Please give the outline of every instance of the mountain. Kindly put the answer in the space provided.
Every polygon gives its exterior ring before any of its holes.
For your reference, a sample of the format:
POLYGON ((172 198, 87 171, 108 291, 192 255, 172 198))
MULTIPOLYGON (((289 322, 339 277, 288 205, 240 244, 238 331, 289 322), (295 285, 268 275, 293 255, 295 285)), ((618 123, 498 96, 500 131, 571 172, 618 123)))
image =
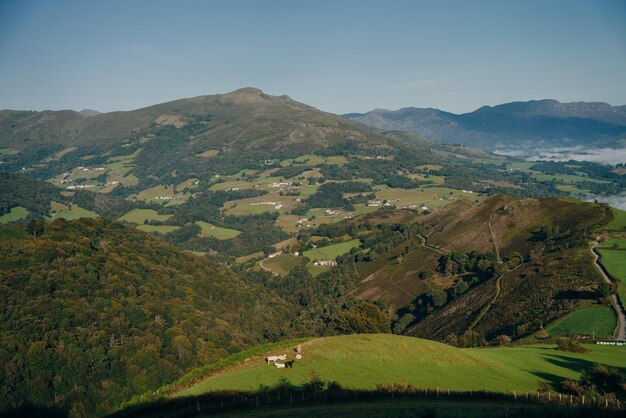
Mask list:
POLYGON ((590 102, 561 103, 555 100, 536 100, 525 102, 515 102, 494 106, 484 106, 470 113, 454 114, 436 109, 408 107, 395 111, 378 109, 362 114, 348 114, 343 117, 382 129, 411 131, 430 140, 446 143, 455 143, 488 149, 543 146, 541 147, 587 145, 597 141, 607 140, 626 132, 626 106, 612 106, 606 103, 590 102))
POLYGON ((287 96, 270 96, 255 88, 243 88, 230 93, 177 100, 132 111, 89 114, 67 110, 35 112, 4 110, 0 112, 0 143, 2 147, 11 147, 21 150, 36 144, 41 145, 61 144, 65 146, 78 146, 120 143, 139 132, 157 126, 171 126, 194 131, 197 136, 195 142, 213 143, 218 146, 227 143, 230 150, 265 146, 275 149, 298 148, 308 151, 346 140, 377 141, 375 132, 337 116, 323 112, 293 100, 287 96))
POLYGON ((137 393, 151 390, 178 377, 187 369, 268 340, 266 336, 287 332, 293 307, 262 286, 244 280, 223 266, 187 253, 146 233, 101 218, 69 221, 62 219, 47 223, 34 221, 26 226, 0 229, 0 286, 2 297, 0 316, 0 378, 3 382, 0 392, 0 410, 28 402, 44 407, 56 407, 71 411, 71 416, 102 415, 137 393))

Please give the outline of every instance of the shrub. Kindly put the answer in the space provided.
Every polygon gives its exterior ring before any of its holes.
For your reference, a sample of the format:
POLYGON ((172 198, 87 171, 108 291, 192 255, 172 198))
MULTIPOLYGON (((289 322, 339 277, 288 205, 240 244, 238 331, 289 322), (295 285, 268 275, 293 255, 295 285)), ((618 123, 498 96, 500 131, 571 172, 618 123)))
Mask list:
POLYGON ((557 338, 555 341, 557 345, 555 349, 561 351, 579 353, 585 353, 590 351, 581 345, 580 341, 574 339, 562 338, 557 338))

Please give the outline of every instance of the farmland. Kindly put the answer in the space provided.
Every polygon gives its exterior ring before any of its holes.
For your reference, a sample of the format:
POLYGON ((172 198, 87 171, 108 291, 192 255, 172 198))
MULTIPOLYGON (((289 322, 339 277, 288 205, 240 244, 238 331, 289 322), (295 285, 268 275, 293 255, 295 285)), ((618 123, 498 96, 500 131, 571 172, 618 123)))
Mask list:
POLYGON ((610 338, 615 330, 617 318, 612 307, 608 306, 601 306, 587 308, 577 311, 549 326, 546 330, 551 337, 562 336, 590 336, 594 335, 600 338, 610 338))
MULTIPOLYGON (((261 386, 273 387, 285 379, 296 385, 308 382, 313 374, 324 381, 336 381, 345 388, 372 389, 378 384, 411 384, 418 388, 435 388, 465 391, 471 390, 506 391, 536 391, 539 380, 554 384, 562 379, 578 377, 581 369, 589 367, 595 362, 600 362, 618 367, 626 367, 626 347, 588 346, 590 353, 569 353, 556 351, 550 345, 536 345, 480 349, 460 349, 434 342, 414 338, 379 334, 375 335, 356 335, 315 339, 301 345, 303 360, 297 360, 292 369, 278 369, 266 365, 261 357, 252 358, 243 365, 234 366, 175 394, 181 396, 197 395, 215 390, 256 390, 261 386)), ((286 349, 274 351, 278 353, 290 352, 286 349)))
POLYGON ((69 220, 73 219, 84 218, 94 218, 98 216, 95 212, 90 211, 80 207, 80 206, 72 204, 67 205, 56 202, 51 202, 52 209, 51 218, 64 218, 69 220))
POLYGON ((360 242, 357 238, 352 240, 336 244, 329 245, 324 247, 316 248, 311 250, 305 251, 303 255, 311 260, 334 259, 339 256, 346 253, 351 250, 351 249, 360 245, 360 242))
POLYGON ((600 254, 600 262, 612 276, 618 279, 618 290, 619 296, 622 301, 626 301, 626 248, 626 240, 622 239, 618 240, 617 239, 607 242, 610 243, 610 247, 606 247, 603 245, 598 251, 600 254), (616 245, 618 249, 614 249, 613 245, 616 245))
POLYGON ((147 209, 134 209, 123 216, 119 220, 137 224, 142 224, 146 221, 161 221, 159 222, 167 221, 172 215, 162 215, 158 214, 155 210, 147 209))
POLYGON ((201 221, 197 221, 196 223, 201 229, 201 236, 208 237, 212 237, 221 240, 225 240, 234 238, 238 236, 241 232, 237 230, 226 228, 218 227, 209 223, 201 221))
POLYGON ((17 221, 26 218, 28 215, 28 211, 25 207, 18 206, 11 208, 11 210, 0 217, 0 223, 7 223, 17 221))

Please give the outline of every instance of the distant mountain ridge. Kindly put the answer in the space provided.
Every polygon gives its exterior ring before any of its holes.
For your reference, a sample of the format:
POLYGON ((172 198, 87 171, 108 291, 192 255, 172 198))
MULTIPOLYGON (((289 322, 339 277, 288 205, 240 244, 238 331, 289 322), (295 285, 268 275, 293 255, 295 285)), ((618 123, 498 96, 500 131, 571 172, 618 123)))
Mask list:
POLYGON ((376 109, 363 114, 351 113, 342 116, 373 127, 389 130, 403 130, 413 132, 430 140, 447 143, 454 143, 491 149, 502 147, 562 146, 585 145, 600 141, 606 141, 626 132, 626 106, 614 106, 601 102, 583 102, 561 103, 556 100, 547 99, 522 102, 514 102, 493 106, 484 106, 472 112, 461 114, 455 114, 437 109, 408 107, 394 111, 385 109, 376 109))

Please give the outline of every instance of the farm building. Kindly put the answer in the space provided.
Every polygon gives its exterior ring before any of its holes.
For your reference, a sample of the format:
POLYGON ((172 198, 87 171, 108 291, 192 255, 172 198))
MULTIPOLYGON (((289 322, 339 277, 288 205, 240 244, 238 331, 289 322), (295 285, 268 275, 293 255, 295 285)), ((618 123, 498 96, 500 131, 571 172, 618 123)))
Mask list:
POLYGON ((327 260, 318 260, 314 261, 314 266, 335 266, 337 265, 337 261, 335 260, 331 260, 325 259, 327 260))

